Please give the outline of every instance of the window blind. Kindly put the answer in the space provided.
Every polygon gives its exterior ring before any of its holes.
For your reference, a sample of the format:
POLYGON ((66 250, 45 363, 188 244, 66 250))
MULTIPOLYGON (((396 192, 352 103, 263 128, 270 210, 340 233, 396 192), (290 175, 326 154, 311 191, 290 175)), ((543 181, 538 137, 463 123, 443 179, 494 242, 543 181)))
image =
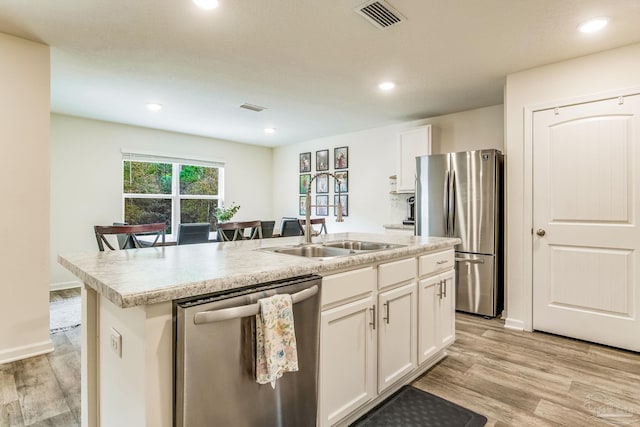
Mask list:
POLYGON ((196 166, 219 168, 224 168, 224 162, 219 160, 211 159, 200 157, 196 159, 185 156, 162 153, 155 153, 127 150, 122 150, 123 160, 128 161, 159 163, 177 163, 196 166))

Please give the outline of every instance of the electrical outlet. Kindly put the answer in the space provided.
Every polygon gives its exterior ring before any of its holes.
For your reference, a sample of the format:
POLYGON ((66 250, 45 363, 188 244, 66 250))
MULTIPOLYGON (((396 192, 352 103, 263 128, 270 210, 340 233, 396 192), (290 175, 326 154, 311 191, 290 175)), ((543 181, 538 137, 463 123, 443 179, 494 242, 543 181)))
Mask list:
POLYGON ((120 358, 122 357, 122 337, 120 333, 113 328, 111 328, 110 341, 111 347, 114 353, 120 358))

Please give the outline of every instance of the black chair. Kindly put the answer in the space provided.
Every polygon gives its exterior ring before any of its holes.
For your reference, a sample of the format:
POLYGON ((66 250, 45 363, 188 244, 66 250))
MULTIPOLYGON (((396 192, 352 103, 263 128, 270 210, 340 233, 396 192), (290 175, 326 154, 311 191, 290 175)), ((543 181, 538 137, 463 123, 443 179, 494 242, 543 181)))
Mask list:
POLYGON ((303 235, 303 231, 300 226, 297 218, 283 218, 281 225, 281 229, 280 234, 281 237, 294 236, 298 236, 303 235))
POLYGON ((275 224, 275 221, 261 221, 262 235, 263 238, 269 238, 273 237, 273 232, 275 224))
POLYGON ((203 243, 209 243, 209 236, 211 225, 210 223, 187 223, 185 224, 180 224, 178 228, 177 241, 177 245, 181 245, 203 243))

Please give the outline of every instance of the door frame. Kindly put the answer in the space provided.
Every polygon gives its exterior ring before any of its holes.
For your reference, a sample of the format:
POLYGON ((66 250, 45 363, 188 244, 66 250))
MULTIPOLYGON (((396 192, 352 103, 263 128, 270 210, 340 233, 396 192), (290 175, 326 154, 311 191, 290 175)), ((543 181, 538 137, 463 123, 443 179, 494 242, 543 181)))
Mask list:
MULTIPOLYGON (((509 308, 507 304, 507 296, 510 286, 506 286, 505 293, 505 305, 507 309, 507 318, 505 322, 505 328, 529 331, 533 331, 533 226, 533 121, 534 113, 541 111, 618 98, 627 96, 640 95, 640 87, 618 89, 552 101, 524 105, 524 151, 523 222, 522 236, 529 236, 524 239, 522 251, 523 257, 522 262, 523 268, 522 305, 524 309, 522 319, 516 319, 509 317, 509 308)), ((509 268, 509 263, 505 261, 505 269, 509 268)), ((508 257, 508 249, 504 257, 508 257)))

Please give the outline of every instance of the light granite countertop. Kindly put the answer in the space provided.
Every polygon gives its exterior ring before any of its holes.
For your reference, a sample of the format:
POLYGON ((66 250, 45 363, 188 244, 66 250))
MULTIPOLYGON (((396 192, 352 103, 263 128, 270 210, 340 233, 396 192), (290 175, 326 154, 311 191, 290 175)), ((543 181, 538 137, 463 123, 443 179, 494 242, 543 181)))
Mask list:
POLYGON ((407 246, 394 249, 367 252, 324 260, 275 253, 262 249, 303 243, 303 237, 291 237, 242 241, 133 249, 105 252, 89 252, 59 256, 57 261, 82 281, 119 307, 124 308, 151 304, 249 286, 271 281, 310 274, 320 274, 328 272, 452 247, 461 241, 455 238, 429 237, 360 233, 339 233, 314 237, 314 244, 347 239, 401 244, 407 246))

